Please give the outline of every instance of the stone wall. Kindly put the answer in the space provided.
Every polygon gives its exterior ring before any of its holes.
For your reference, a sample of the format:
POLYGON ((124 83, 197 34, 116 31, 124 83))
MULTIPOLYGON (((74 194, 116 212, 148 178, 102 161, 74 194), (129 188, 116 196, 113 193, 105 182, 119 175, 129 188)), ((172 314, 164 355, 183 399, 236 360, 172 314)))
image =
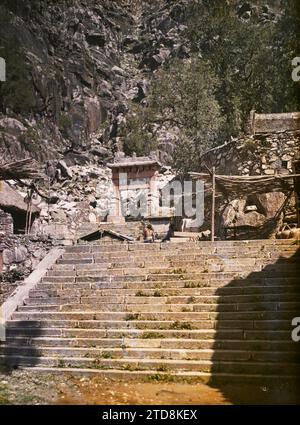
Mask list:
POLYGON ((1 271, 9 271, 15 269, 19 270, 24 276, 28 276, 31 272, 50 250, 56 242, 48 238, 37 238, 32 236, 14 235, 6 235, 0 237, 0 252, 2 252, 3 270, 1 271))
POLYGON ((13 234, 13 220, 12 215, 1 210, 0 211, 0 234, 3 233, 4 235, 8 235, 13 234))
MULTIPOLYGON (((209 151, 202 157, 202 164, 211 168, 215 165, 217 174, 236 175, 274 175, 278 173, 293 173, 292 161, 300 158, 300 131, 290 132, 259 134, 244 137, 209 151)), ((207 171, 204 167, 203 171, 207 171)))
MULTIPOLYGON (((247 135, 209 151, 202 158, 202 171, 207 173, 207 168, 215 167, 218 175, 230 175, 249 176, 262 175, 273 176, 279 174, 293 174, 293 162, 300 159, 300 130, 294 131, 270 132, 247 135)), ((273 193, 257 195, 251 192, 247 197, 241 196, 237 199, 229 195, 228 199, 224 196, 217 199, 216 227, 218 236, 226 237, 226 229, 231 229, 234 237, 246 239, 251 238, 257 238, 274 237, 284 225, 293 226, 297 223, 295 200, 293 195, 289 201, 283 193, 273 193)), ((206 198, 205 228, 210 229, 211 212, 210 207, 211 201, 206 198)), ((261 121, 267 130, 266 120, 262 117, 261 121)), ((279 122, 282 118, 281 114, 274 120, 279 122)), ((274 122, 268 126, 270 130, 274 122)), ((291 125, 286 123, 283 128, 291 125)))
POLYGON ((295 131, 300 130, 300 112, 295 112, 293 113, 267 114, 257 114, 255 113, 251 115, 250 131, 252 134, 265 133, 272 133, 288 131, 295 131))

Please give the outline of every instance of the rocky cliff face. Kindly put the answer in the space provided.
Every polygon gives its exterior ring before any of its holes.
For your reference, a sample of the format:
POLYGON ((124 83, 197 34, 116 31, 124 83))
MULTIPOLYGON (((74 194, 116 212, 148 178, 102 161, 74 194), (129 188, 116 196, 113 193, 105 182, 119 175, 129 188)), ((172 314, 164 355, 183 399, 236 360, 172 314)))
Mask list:
POLYGON ((118 144, 118 126, 124 119, 133 102, 142 102, 146 95, 150 72, 158 68, 173 54, 185 56, 189 51, 179 37, 184 28, 186 1, 173 2, 119 1, 94 0, 24 1, 4 1, 0 9, 1 22, 0 31, 1 46, 7 57, 7 74, 16 73, 15 86, 9 86, 8 102, 3 102, 0 117, 0 154, 7 160, 31 156, 43 161, 63 156, 71 163, 85 163, 93 159, 105 161, 118 144), (11 93, 16 101, 9 101, 11 93), (17 104, 18 94, 21 98, 17 104))
MULTIPOLYGON (((119 67, 121 59, 122 43, 134 25, 133 15, 126 8, 116 2, 102 1, 49 1, 39 2, 19 1, 15 7, 9 2, 6 8, 2 8, 2 17, 5 21, 0 30, 0 36, 6 45, 22 49, 25 54, 25 63, 28 70, 26 81, 29 91, 30 112, 26 113, 7 109, 3 112, 21 122, 23 126, 11 121, 6 124, 1 136, 1 149, 4 156, 14 158, 29 154, 37 157, 41 160, 64 153, 68 150, 70 155, 87 150, 95 140, 96 147, 102 135, 100 128, 111 114, 122 108, 122 96, 125 78, 122 71, 119 67)), ((95 149, 95 155, 105 155, 107 152, 95 149)), ((12 71, 8 62, 8 73, 12 71)))
MULTIPOLYGON (((0 55, 6 58, 9 80, 0 92, 0 154, 6 160, 32 156, 42 161, 64 157, 70 165, 86 163, 92 161, 103 163, 122 145, 119 129, 134 104, 144 102, 154 72, 172 57, 185 58, 189 56, 189 45, 184 35, 190 15, 189 0, 158 0, 154 1, 140 0, 131 1, 85 0, 45 0, 41 1, 15 0, 2 0, 0 7, 0 55)), ((237 13, 242 19, 248 19, 258 11, 247 2, 235 2, 237 13)), ((265 6, 260 10, 262 19, 273 19, 273 13, 265 6)))

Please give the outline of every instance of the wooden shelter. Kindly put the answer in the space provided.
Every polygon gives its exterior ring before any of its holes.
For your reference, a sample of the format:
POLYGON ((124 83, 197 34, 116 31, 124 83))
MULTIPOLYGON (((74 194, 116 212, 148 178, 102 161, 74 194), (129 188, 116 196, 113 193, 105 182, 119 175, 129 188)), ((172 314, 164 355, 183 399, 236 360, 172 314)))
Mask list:
POLYGON ((261 194, 273 192, 283 192, 289 199, 296 190, 296 184, 299 180, 300 174, 275 175, 273 176, 262 175, 254 176, 250 176, 216 175, 214 167, 211 173, 201 173, 191 172, 189 173, 192 179, 201 180, 205 182, 205 191, 212 193, 212 221, 211 225, 212 241, 215 239, 215 200, 219 197, 224 197, 228 200, 230 200, 241 197, 246 197, 252 194, 261 194))
POLYGON ((32 204, 33 187, 26 185, 28 188, 28 195, 26 200, 13 188, 5 181, 14 180, 20 181, 22 179, 36 180, 45 178, 38 163, 31 159, 26 159, 5 164, 0 164, 0 208, 5 212, 12 215, 14 226, 14 233, 29 233, 33 221, 40 212, 39 208, 33 205, 32 204))

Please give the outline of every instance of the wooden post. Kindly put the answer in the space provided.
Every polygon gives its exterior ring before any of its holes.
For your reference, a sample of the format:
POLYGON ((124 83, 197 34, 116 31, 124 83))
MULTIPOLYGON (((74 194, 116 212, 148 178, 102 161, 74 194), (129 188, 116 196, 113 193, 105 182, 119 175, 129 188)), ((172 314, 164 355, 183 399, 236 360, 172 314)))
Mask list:
POLYGON ((211 241, 214 242, 215 240, 215 192, 216 186, 215 171, 215 167, 213 167, 212 172, 212 212, 211 232, 211 241))
MULTIPOLYGON (((299 196, 300 178, 298 177, 294 177, 294 192, 296 207, 297 221, 297 225, 299 229, 300 226, 300 203, 299 196)), ((294 174, 298 174, 299 173, 299 169, 300 161, 294 161, 293 164, 293 172, 294 174)))
MULTIPOLYGON (((50 203, 51 187, 51 178, 49 175, 48 182, 48 203, 47 207, 48 221, 48 226, 51 226, 50 225, 50 203)), ((49 231, 49 227, 48 227, 48 231, 49 231)))

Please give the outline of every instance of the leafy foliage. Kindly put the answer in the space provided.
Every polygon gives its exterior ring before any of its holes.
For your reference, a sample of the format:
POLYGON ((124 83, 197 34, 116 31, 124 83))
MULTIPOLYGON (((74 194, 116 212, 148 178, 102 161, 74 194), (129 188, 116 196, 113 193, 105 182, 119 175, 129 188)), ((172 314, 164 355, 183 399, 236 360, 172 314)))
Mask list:
POLYGON ((0 273, 0 283, 14 283, 19 280, 23 279, 24 275, 22 271, 17 269, 14 269, 12 270, 0 273))
POLYGON ((154 119, 152 115, 152 110, 141 106, 133 108, 132 114, 127 120, 126 125, 121 126, 121 136, 125 137, 124 151, 127 155, 131 155, 135 153, 140 156, 148 154, 153 150, 157 149, 157 142, 155 136, 151 130, 153 125, 154 119))
POLYGON ((237 136, 243 128, 251 109, 261 112, 268 113, 291 111, 299 108, 299 93, 291 78, 291 62, 293 57, 297 56, 296 42, 299 20, 296 13, 296 0, 291 0, 283 4, 284 14, 278 22, 272 21, 261 23, 255 19, 244 21, 237 18, 235 11, 230 3, 218 0, 200 2, 196 1, 191 2, 191 22, 188 27, 187 34, 194 52, 202 55, 204 59, 209 61, 220 82, 217 98, 225 116, 226 120, 223 130, 223 141, 232 136, 237 136))
POLYGON ((127 128, 129 132, 125 144, 126 154, 134 151, 139 154, 152 149, 156 146, 156 133, 163 127, 177 129, 179 140, 174 157, 174 166, 183 171, 196 167, 201 153, 214 145, 223 122, 220 109, 214 94, 218 86, 218 82, 209 65, 197 58, 185 62, 178 60, 171 62, 168 67, 159 70, 155 76, 155 80, 152 85, 147 107, 141 107, 136 112, 135 116, 128 121, 127 128))

